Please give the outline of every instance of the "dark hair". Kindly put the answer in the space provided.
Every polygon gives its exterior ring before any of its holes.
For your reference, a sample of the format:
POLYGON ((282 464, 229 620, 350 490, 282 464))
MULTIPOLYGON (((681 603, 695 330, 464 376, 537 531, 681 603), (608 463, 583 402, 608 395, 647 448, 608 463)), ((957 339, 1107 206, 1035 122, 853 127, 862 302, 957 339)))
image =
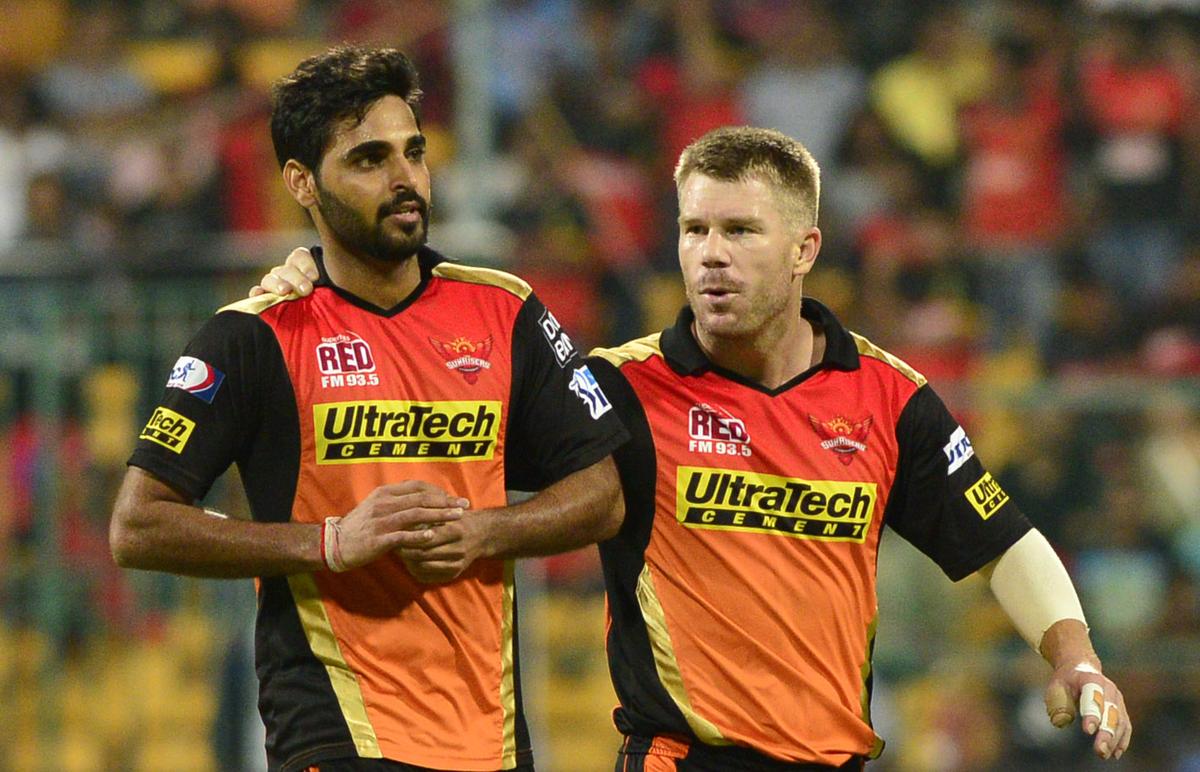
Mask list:
POLYGON ((820 170, 814 158, 801 143, 776 130, 742 126, 718 128, 704 135, 685 148, 681 154, 674 173, 677 189, 682 186, 688 176, 694 171, 725 182, 740 182, 758 176, 776 190, 785 216, 799 227, 810 227, 816 225, 820 188, 820 170))
POLYGON ((293 72, 277 81, 272 88, 273 106, 271 118, 271 132, 275 153, 281 168, 290 159, 295 159, 316 174, 322 157, 341 122, 352 118, 357 126, 376 100, 388 95, 398 95, 416 111, 421 95, 418 73, 410 60, 397 49, 340 45, 302 61, 293 72))

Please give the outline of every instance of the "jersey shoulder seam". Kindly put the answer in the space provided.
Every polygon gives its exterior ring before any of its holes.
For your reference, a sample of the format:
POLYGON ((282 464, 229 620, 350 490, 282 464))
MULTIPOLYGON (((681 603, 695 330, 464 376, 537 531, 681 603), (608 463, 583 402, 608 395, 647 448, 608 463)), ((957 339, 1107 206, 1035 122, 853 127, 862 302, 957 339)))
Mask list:
POLYGON ((233 311, 253 315, 260 315, 270 308, 281 303, 301 299, 294 293, 284 296, 277 295, 272 293, 266 293, 257 296, 240 300, 226 305, 218 309, 217 313, 228 311, 233 311))
POLYGON ((495 287, 505 290, 524 301, 533 293, 530 285, 522 279, 512 274, 495 269, 452 263, 442 262, 433 267, 432 276, 449 280, 495 287))
POLYGON ((619 368, 623 365, 632 362, 642 362, 656 356, 661 358, 663 356, 660 344, 661 333, 656 333, 610 348, 595 348, 588 355, 601 358, 619 368))
POLYGON ((850 333, 855 342, 859 355, 878 360, 888 365, 912 382, 919 388, 927 384, 927 378, 906 362, 887 351, 879 347, 866 338, 854 332, 850 333))

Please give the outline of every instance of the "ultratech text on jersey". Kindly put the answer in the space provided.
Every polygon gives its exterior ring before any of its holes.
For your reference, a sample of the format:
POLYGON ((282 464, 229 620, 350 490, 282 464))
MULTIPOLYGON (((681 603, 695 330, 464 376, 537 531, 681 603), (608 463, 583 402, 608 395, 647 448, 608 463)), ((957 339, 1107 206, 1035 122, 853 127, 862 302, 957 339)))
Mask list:
POLYGON ((394 400, 327 403, 313 405, 317 444, 317 463, 324 464, 425 459, 464 460, 491 459, 499 430, 500 404, 494 401, 411 402, 394 400))

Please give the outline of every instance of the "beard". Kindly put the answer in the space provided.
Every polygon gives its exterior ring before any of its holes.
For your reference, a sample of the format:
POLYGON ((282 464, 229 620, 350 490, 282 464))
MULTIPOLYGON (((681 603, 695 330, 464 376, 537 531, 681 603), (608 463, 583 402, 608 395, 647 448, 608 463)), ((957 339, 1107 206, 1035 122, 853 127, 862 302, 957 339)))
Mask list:
POLYGON ((341 246, 351 253, 367 256, 381 262, 398 263, 413 257, 426 242, 428 237, 429 203, 414 191, 402 192, 378 209, 373 223, 332 192, 318 185, 318 210, 341 246), (404 203, 415 202, 421 218, 418 223, 402 226, 398 233, 393 227, 385 230, 384 221, 389 215, 399 212, 404 203))

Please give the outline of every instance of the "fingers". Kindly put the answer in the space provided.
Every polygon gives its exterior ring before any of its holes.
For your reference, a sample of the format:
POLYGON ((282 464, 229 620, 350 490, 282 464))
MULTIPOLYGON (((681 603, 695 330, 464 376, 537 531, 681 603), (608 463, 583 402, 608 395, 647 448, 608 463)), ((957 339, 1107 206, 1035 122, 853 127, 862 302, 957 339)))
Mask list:
POLYGON ((1086 733, 1095 735, 1093 747, 1097 755, 1105 759, 1112 757, 1119 758, 1128 747, 1131 739, 1132 727, 1125 709, 1123 697, 1115 685, 1105 679, 1105 683, 1088 682, 1081 687, 1079 703, 1082 727, 1086 733))
POLYGON ((297 273, 313 281, 319 278, 319 273, 317 269, 315 261, 309 249, 304 247, 300 247, 293 250, 289 255, 285 262, 285 267, 295 269, 297 273))
POLYGON ((254 297, 268 292, 283 296, 294 293, 304 297, 313 291, 313 282, 320 277, 314 259, 307 248, 297 248, 290 253, 285 263, 275 267, 261 278, 258 285, 250 290, 249 296, 254 297))
POLYGON ((1116 737, 1114 737, 1115 747, 1113 754, 1114 758, 1119 759, 1129 747, 1132 736, 1132 724, 1127 715, 1122 718, 1123 720, 1116 737))
POLYGON ((1072 723, 1075 717, 1074 701, 1066 685, 1060 680, 1054 679, 1048 687, 1045 693, 1045 703, 1048 717, 1054 726, 1061 729, 1072 723))
POLYGON ((1079 706, 1082 728, 1089 735, 1096 733, 1104 713, 1105 703, 1103 686, 1093 682, 1084 683, 1080 693, 1079 706))
MULTIPOLYGON (((462 538, 461 530, 450 524, 443 524, 434 526, 426 525, 420 528, 393 531, 388 537, 392 550, 405 559, 420 560, 426 558, 430 551, 460 542, 462 538)), ((463 550, 458 550, 460 557, 463 550)))
POLYGON ((441 494, 448 503, 443 506, 455 506, 467 508, 471 505, 467 499, 449 494, 442 489, 430 483, 420 480, 406 480, 399 483, 391 483, 382 485, 375 489, 372 494, 384 495, 385 494, 399 497, 407 494, 422 493, 441 494))
POLYGON ((443 583, 451 581, 459 577, 467 566, 462 561, 405 561, 406 566, 415 579, 423 583, 443 583))

